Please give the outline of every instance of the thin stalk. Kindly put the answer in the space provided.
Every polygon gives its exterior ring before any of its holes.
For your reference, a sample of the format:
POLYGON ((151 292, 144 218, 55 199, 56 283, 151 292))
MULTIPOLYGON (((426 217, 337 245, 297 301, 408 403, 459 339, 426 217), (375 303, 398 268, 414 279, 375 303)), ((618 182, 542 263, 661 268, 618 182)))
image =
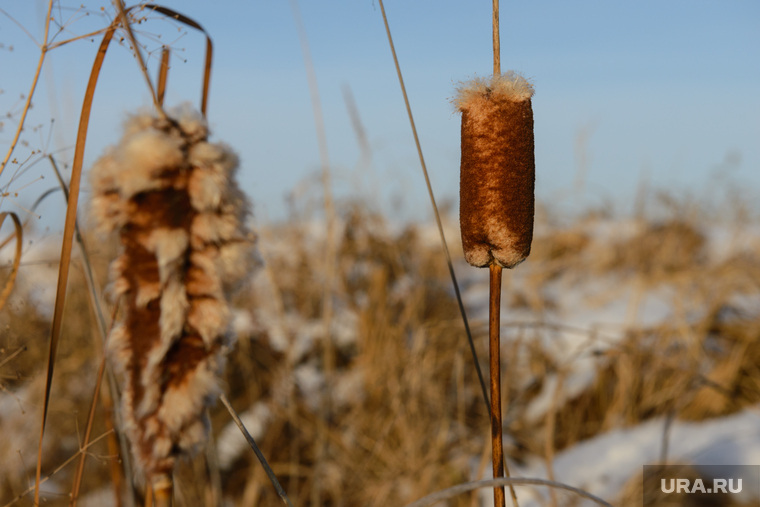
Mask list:
MULTIPOLYGON (((498 77, 501 73, 500 56, 500 32, 499 21, 500 17, 499 8, 499 0, 493 0, 492 7, 492 24, 493 46, 493 67, 494 77, 498 77)), ((498 378, 497 378, 499 389, 499 451, 502 455, 501 460, 506 477, 511 477, 503 455, 501 412, 500 401, 501 397, 500 390, 501 377, 499 368, 498 378)), ((494 283, 494 269, 498 267, 498 283, 499 293, 498 297, 500 301, 501 284, 502 268, 494 263, 491 267, 491 282, 492 288, 494 283)), ((500 302, 496 306, 497 320, 496 332, 497 344, 497 348, 500 341, 500 302)), ((516 492, 512 484, 509 484, 510 493, 513 505, 518 507, 518 502, 516 492)), ((492 404, 493 402, 493 389, 492 391, 492 404)), ((494 461, 495 463, 496 457, 494 452, 494 461)), ((493 377, 491 380, 493 385, 493 377)), ((492 425, 494 424, 492 418, 492 425)))
MULTIPOLYGON (((544 441, 545 443, 545 455, 547 474, 548 480, 555 480, 554 469, 554 459, 555 451, 554 438, 556 427, 557 411, 559 400, 564 382, 565 373, 562 370, 557 377, 557 382, 554 390, 550 407, 546 416, 545 435, 544 441)), ((555 491, 550 489, 550 497, 551 507, 558 507, 558 499, 555 491)))
MULTIPOLYGON (((45 483, 71 463, 82 453, 86 452, 93 446, 113 431, 109 430, 99 436, 91 441, 88 446, 84 446, 77 452, 67 459, 61 464, 49 475, 43 478, 39 482, 40 485, 45 483)), ((1 507, 11 507, 20 501, 23 497, 32 492, 39 486, 35 484, 31 486, 1 507)))
POLYGON ((42 416, 38 450, 34 501, 35 505, 39 505, 39 488, 41 477, 42 455, 42 446, 49 405, 55 361, 62 326, 63 312, 65 302, 72 246, 75 227, 85 143, 94 93, 101 67, 109 44, 115 31, 112 24, 106 32, 102 41, 93 65, 82 108, 73 163, 65 222, 54 309, 48 357, 47 374, 43 401, 42 416))
POLYGON ((157 100, 160 105, 163 105, 167 81, 169 67, 170 53, 170 49, 165 46, 162 49, 160 66, 159 67, 159 72, 157 84, 157 100))
POLYGON ((499 479, 491 479, 465 483, 457 485, 429 495, 412 503, 406 505, 405 507, 427 507, 450 499, 464 493, 482 488, 489 487, 512 485, 525 485, 544 486, 550 488, 571 492, 580 498, 584 498, 590 500, 603 507, 612 507, 612 505, 604 500, 586 491, 561 483, 544 479, 532 478, 501 478, 499 479))
POLYGON ((28 349, 27 348, 26 346, 21 346, 5 358, 4 360, 0 361, 0 369, 11 361, 17 356, 28 349))
POLYGON ((89 38, 102 34, 103 32, 109 28, 102 28, 92 32, 73 37, 65 40, 50 44, 48 47, 48 51, 49 51, 78 40, 89 38))
POLYGON ((10 274, 0 294, 0 310, 2 309, 14 286, 20 265, 23 245, 23 228, 19 218, 14 212, 2 212, 0 215, 0 228, 6 217, 10 216, 14 224, 14 233, 11 237, 16 237, 16 243, 15 254, 10 274))
MULTIPOLYGON (((502 439, 502 433, 501 391, 500 384, 501 379, 500 364, 500 316, 502 268, 494 261, 490 266, 489 305, 489 359, 491 398, 490 404, 493 477, 497 478, 504 477, 504 459, 502 439)), ((494 507, 505 507, 505 498, 503 486, 494 488, 494 507)))
POLYGON ((266 459, 253 438, 245 427, 239 416, 232 406, 224 393, 221 393, 220 399, 229 412, 234 421, 241 431, 260 462, 282 502, 289 507, 293 507, 291 502, 268 463, 266 459))
MULTIPOLYGON (((201 112, 204 118, 207 116, 208 99, 210 86, 211 70, 213 58, 213 44, 209 35, 203 27, 196 21, 172 9, 151 3, 146 3, 130 7, 128 10, 137 6, 160 13, 174 20, 178 21, 199 31, 206 36, 206 49, 204 63, 204 70, 201 103, 201 112)), ((145 77, 150 81, 147 70, 144 73, 145 77)))
POLYGON ((171 476, 165 475, 161 475, 161 476, 153 480, 152 485, 153 496, 152 503, 155 507, 171 507, 172 505, 173 481, 171 476))
POLYGON ((324 351, 325 372, 329 379, 334 368, 335 360, 335 353, 330 334, 330 330, 333 310, 332 303, 332 294, 334 279, 336 248, 334 244, 335 239, 336 213, 332 191, 330 168, 330 164, 324 120, 317 81, 308 43, 297 0, 291 0, 291 4, 305 64, 319 149, 321 166, 321 180, 323 188, 327 230, 326 275, 325 294, 323 300, 323 315, 325 330, 325 344, 324 351))
MULTIPOLYGON (((87 285, 90 303, 96 318, 102 346, 98 347, 96 342, 96 354, 103 354, 104 347, 109 331, 103 312, 103 302, 95 278, 92 264, 77 221, 74 221, 74 236, 80 255, 87 285)), ((108 448, 111 456, 120 456, 121 460, 111 459, 111 470, 112 484, 115 494, 116 507, 121 507, 122 503, 121 491, 124 482, 132 484, 131 467, 125 433, 113 431, 108 439, 108 448), (124 465, 119 467, 119 461, 124 465)), ((117 383, 112 370, 107 368, 108 390, 101 390, 101 394, 104 416, 104 423, 107 429, 115 429, 114 413, 120 424, 119 414, 114 401, 119 399, 117 383)), ((47 155, 68 206, 69 190, 52 155, 47 155)), ((77 478, 72 493, 72 498, 74 503, 78 495, 77 478)), ((118 301, 111 317, 111 324, 113 324, 118 306, 118 301)), ((131 495, 128 495, 128 505, 131 507, 134 503, 131 495)), ((85 455, 82 456, 82 468, 85 455)))
POLYGON ((402 74, 393 42, 384 6, 383 0, 378 0, 381 10, 389 43, 406 107, 421 166, 432 206, 448 268, 454 289, 459 309, 463 322, 474 364, 481 388, 483 399, 486 406, 490 406, 488 393, 471 332, 458 283, 454 270, 452 260, 448 248, 440 216, 433 192, 412 113, 402 74))
POLYGON ((499 0, 493 0, 492 18, 493 38, 493 57, 494 71, 493 69, 494 76, 498 76, 501 74, 500 61, 500 43, 499 20, 499 0))
MULTIPOLYGON (((88 251, 85 247, 80 229, 78 225, 78 220, 74 221, 74 235, 82 260, 83 269, 91 302, 97 321, 101 339, 104 342, 107 336, 107 325, 102 309, 101 299, 94 276, 94 274, 88 251)), ((67 204, 69 199, 69 190, 56 163, 55 159, 52 155, 48 155, 48 159, 57 178, 67 204)))
MULTIPOLYGON (((332 193, 329 155, 324 121, 316 75, 305 30, 297 0, 290 1, 305 64, 321 161, 321 179, 323 190, 326 221, 326 242, 323 295, 322 302, 322 316, 324 333, 323 360, 326 389, 320 409, 320 416, 317 421, 317 435, 315 442, 316 470, 319 470, 326 454, 327 444, 327 422, 331 416, 331 395, 336 361, 336 354, 331 332, 334 309, 333 304, 333 296, 335 289, 337 250, 335 234, 336 226, 336 212, 332 193)), ((321 485, 318 479, 313 481, 311 491, 311 504, 317 507, 320 503, 321 485)))
MULTIPOLYGON (((95 417, 95 412, 106 367, 106 356, 103 352, 96 379, 95 387, 88 417, 84 439, 84 448, 88 446, 95 417)), ((71 495, 71 507, 76 507, 83 476, 87 453, 82 453, 75 477, 71 495)), ((120 498, 119 483, 121 480, 120 474, 117 478, 116 493, 116 501, 120 504, 120 498)), ((118 301, 114 308, 111 318, 112 324, 115 320, 115 317, 118 311, 118 301)))
MULTIPOLYGON (((48 4, 48 9, 46 17, 43 43, 40 49, 40 55, 35 73, 29 93, 27 95, 26 100, 16 132, 4 159, 0 165, 0 176, 12 155, 18 142, 25 123, 26 116, 31 106, 31 102, 37 85, 46 54, 49 50, 48 44, 49 29, 51 21, 51 14, 54 1, 50 0, 48 4)), ((38 503, 39 498, 35 495, 35 502, 38 503)))
MULTIPOLYGON (((84 438, 85 446, 89 442, 93 424, 95 417, 95 412, 97 405, 97 400, 99 395, 106 364, 105 353, 101 359, 97 375, 94 391, 87 422, 84 438)), ((70 503, 71 507, 76 507, 83 476, 87 453, 82 453, 76 473, 71 495, 70 503)))
POLYGON ((135 56, 143 76, 150 91, 151 96, 158 115, 162 118, 166 118, 166 114, 162 106, 159 102, 155 88, 149 74, 141 51, 136 39, 127 15, 127 11, 122 0, 113 0, 118 16, 119 22, 126 33, 128 39, 133 48, 135 56))

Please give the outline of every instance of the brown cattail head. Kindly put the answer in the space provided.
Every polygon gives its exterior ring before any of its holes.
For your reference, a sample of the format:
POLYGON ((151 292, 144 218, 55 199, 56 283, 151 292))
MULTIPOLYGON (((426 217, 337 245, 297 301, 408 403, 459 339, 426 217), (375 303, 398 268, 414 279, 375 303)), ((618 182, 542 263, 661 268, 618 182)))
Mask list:
POLYGON ((461 86, 453 103, 462 114, 460 188, 460 225, 465 258, 473 266, 484 267, 494 262, 506 268, 512 268, 529 256, 533 231, 535 174, 533 120, 531 101, 533 87, 526 79, 511 72, 488 79, 477 79, 461 86))
POLYGON ((235 180, 238 159, 226 145, 207 142, 208 132, 204 119, 187 109, 175 112, 170 120, 139 113, 127 122, 122 140, 95 163, 92 169, 92 215, 100 231, 118 233, 122 251, 111 266, 112 294, 121 299, 122 315, 108 338, 109 358, 121 379, 123 416, 137 466, 148 481, 159 483, 171 475, 177 456, 196 450, 205 440, 207 430, 206 411, 219 393, 219 378, 230 341, 228 326, 230 312, 224 292, 235 281, 243 278, 249 267, 251 236, 245 225, 249 207, 235 180))

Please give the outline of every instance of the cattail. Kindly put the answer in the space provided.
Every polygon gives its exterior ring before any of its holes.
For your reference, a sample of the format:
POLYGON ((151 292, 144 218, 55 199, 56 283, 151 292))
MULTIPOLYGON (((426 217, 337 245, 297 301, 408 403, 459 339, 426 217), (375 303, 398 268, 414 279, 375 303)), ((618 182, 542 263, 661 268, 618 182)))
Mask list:
POLYGON ((460 227, 465 258, 473 266, 484 267, 494 262, 505 268, 512 268, 524 260, 530 252, 533 231, 535 166, 534 157, 533 117, 531 103, 534 87, 525 79, 512 71, 489 79, 476 79, 460 87, 454 103, 462 113, 460 187, 460 227))
MULTIPOLYGON (((530 253, 533 231, 535 167, 532 104, 533 87, 526 79, 513 72, 501 74, 498 39, 498 1, 494 1, 494 76, 489 79, 476 79, 460 87, 454 103, 462 114, 461 138, 460 197, 460 228, 465 259, 472 265, 478 267, 490 266, 489 303, 489 362, 491 395, 490 399, 493 477, 509 475, 503 459, 503 433, 501 411, 501 364, 500 341, 501 280, 502 268, 512 268, 522 262, 530 253)), ((494 491, 494 506, 501 507, 505 505, 504 489, 498 486, 494 491)), ((510 486, 513 502, 518 505, 515 490, 510 486)))
POLYGON ((230 312, 225 295, 234 282, 246 275, 252 239, 244 224, 250 209, 234 178, 239 160, 226 145, 209 143, 205 120, 188 109, 181 109, 169 118, 157 118, 150 114, 132 116, 118 145, 109 149, 92 167, 92 215, 100 231, 118 233, 121 251, 109 269, 113 297, 121 300, 122 313, 108 339, 108 356, 121 381, 123 417, 137 467, 155 489, 170 483, 176 457, 196 451, 205 441, 208 429, 205 413, 219 393, 219 379, 231 341, 228 331, 230 312))

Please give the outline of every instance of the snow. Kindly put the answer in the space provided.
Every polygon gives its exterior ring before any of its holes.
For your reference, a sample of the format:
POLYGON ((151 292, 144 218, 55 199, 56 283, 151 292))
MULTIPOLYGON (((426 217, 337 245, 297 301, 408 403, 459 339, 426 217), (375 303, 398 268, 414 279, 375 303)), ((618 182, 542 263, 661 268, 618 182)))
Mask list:
MULTIPOLYGON (((656 418, 630 428, 614 430, 594 437, 555 455, 553 468, 556 481, 576 486, 612 503, 626 484, 633 477, 642 473, 644 465, 654 465, 660 463, 663 439, 666 422, 665 418, 656 418)), ((721 465, 725 466, 754 465, 760 463, 760 412, 756 406, 729 416, 698 422, 672 421, 669 433, 667 462, 673 464, 690 464, 709 472, 709 466, 721 465)), ((546 488, 538 489, 519 488, 517 492, 521 507, 536 507, 548 504, 549 497, 546 488)), ((523 467, 510 463, 511 474, 516 477, 547 478, 544 460, 537 457, 530 465, 523 467)), ((744 495, 736 498, 742 501, 760 500, 760 496, 746 488, 744 495)), ((482 505, 489 505, 492 499, 490 490, 481 493, 482 505)), ((582 506, 594 504, 587 500, 582 506)))
MULTIPOLYGON (((58 267, 61 251, 61 237, 57 235, 52 235, 39 238, 25 238, 25 247, 22 252, 21 263, 14 288, 7 303, 13 307, 18 308, 30 303, 35 305, 42 315, 52 318, 53 307, 58 276, 58 267)), ((0 250, 0 266, 11 266, 15 252, 15 247, 12 242, 10 246, 0 250)), ((77 257, 75 247, 73 257, 77 257)))
MULTIPOLYGON (((527 261, 524 267, 505 275, 505 288, 502 297, 502 342, 514 339, 515 320, 536 330, 536 337, 562 368, 561 372, 547 374, 543 377, 542 390, 531 400, 522 416, 526 422, 538 422, 551 407, 580 394, 594 383, 599 362, 595 355, 615 346, 626 334, 627 330, 653 328, 684 317, 688 323, 695 317, 703 317, 705 308, 692 305, 695 310, 685 316, 679 315, 683 289, 668 283, 645 285, 636 273, 622 273, 609 270, 585 279, 567 272, 540 285, 541 293, 552 301, 553 307, 539 313, 509 306, 508 291, 524 289, 530 285, 531 269, 542 268, 527 261)), ((553 464, 554 480, 584 489, 614 504, 624 486, 641 473, 644 465, 658 464, 661 457, 665 418, 655 418, 633 427, 613 430, 580 443, 556 455, 553 464)), ((700 465, 760 465, 760 407, 754 407, 729 416, 697 422, 673 421, 670 428, 667 459, 669 463, 700 465)), ((710 226, 705 231, 705 250, 711 262, 724 262, 739 255, 756 255, 760 248, 760 232, 757 228, 744 230, 740 234, 726 226, 710 226)), ((470 320, 486 320, 488 313, 488 273, 456 266, 470 320)), ((606 244, 634 238, 642 229, 638 222, 601 221, 590 224, 584 231, 591 240, 606 244)), ((733 310, 747 317, 760 315, 760 298, 756 290, 749 294, 735 294, 729 300, 733 310)), ((536 456, 525 465, 510 464, 511 475, 520 477, 548 478, 544 457, 536 456)), ((517 489, 521 507, 548 505, 550 500, 547 488, 522 488, 517 489)), ((480 492, 481 506, 493 505, 492 491, 487 489, 480 492)), ((746 492, 741 501, 750 501, 746 492)), ((589 500, 579 505, 594 505, 589 500)))
MULTIPOLYGON (((530 260, 516 270, 505 273, 502 301, 502 340, 506 351, 511 340, 538 339, 560 369, 544 376, 540 391, 531 399, 521 417, 527 422, 539 422, 552 406, 573 398, 593 384, 599 367, 599 353, 615 347, 631 329, 651 328, 685 317, 679 314, 683 289, 672 283, 644 284, 639 274, 608 269, 595 273, 567 269, 555 277, 534 281, 545 265, 530 260), (511 294, 522 291, 552 303, 539 310, 524 306, 511 306, 511 294), (531 333, 517 333, 515 329, 529 329, 531 333)), ((316 411, 328 383, 333 401, 342 407, 361 402, 365 375, 357 367, 326 382, 316 353, 325 337, 325 325, 323 319, 308 319, 282 306, 272 274, 266 267, 258 271, 250 282, 257 306, 234 312, 233 329, 240 339, 266 339, 275 351, 284 352, 294 374, 289 380, 316 411)), ((659 417, 631 427, 610 430, 557 453, 553 462, 554 480, 584 489, 613 503, 625 485, 642 473, 642 466, 660 463, 666 419, 659 417)), ((760 465, 760 407, 752 407, 728 416, 696 422, 672 421, 669 431, 667 462, 701 465, 760 465)), ((10 304, 21 304, 28 298, 49 312, 54 298, 59 239, 34 241, 24 252, 24 263, 36 267, 22 269, 10 304)), ((458 250, 458 228, 451 220, 444 224, 470 323, 488 321, 488 271, 467 266, 458 250)), ((730 226, 705 226, 706 252, 710 262, 724 262, 742 255, 756 255, 760 249, 760 228, 752 226, 739 231, 730 226)), ((588 251, 637 237, 643 231, 641 221, 597 220, 581 226, 590 243, 588 251)), ((335 345, 341 349, 355 346, 360 324, 356 312, 337 303, 330 329, 335 345)), ((250 449, 237 427, 231 422, 220 433, 216 442, 221 469, 228 470, 250 449)), ((264 258, 284 262, 298 257, 292 248, 296 237, 263 232, 258 240, 264 258)), ((266 438, 266 430, 274 414, 267 401, 258 401, 240 416, 254 439, 266 438)), ((13 395, 0 397, 0 427, 6 434, 21 435, 25 430, 11 425, 25 418, 5 416, 20 411, 20 405, 27 405, 23 389, 13 395)), ((734 294, 728 300, 733 310, 749 317, 760 315, 760 297, 756 290, 734 294)), ((540 456, 531 456, 524 465, 509 463, 513 477, 548 478, 545 460, 540 456)), ((298 246, 317 253, 326 229, 316 221, 302 227, 298 246)), ((547 489, 519 487, 520 507, 547 505, 549 498, 547 489)), ((391 297, 402 300, 412 293, 414 280, 403 274, 390 289, 391 297)), ((430 248, 441 248, 436 226, 421 229, 420 241, 430 248)), ((482 505, 492 505, 491 489, 481 491, 482 505)), ((18 449, 9 449, 5 460, 12 461, 18 449)), ((0 262, 10 262, 6 248, 0 262)), ((704 308, 692 305, 698 317, 704 308)), ((544 235, 552 231, 539 227, 544 235)), ((365 303, 354 301, 359 308, 365 303)))

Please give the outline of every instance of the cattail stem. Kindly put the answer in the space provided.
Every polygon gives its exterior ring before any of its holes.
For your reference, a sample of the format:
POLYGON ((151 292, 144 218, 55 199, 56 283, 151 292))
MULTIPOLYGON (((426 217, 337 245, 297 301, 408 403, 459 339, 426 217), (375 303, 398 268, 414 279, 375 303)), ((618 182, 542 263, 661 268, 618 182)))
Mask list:
POLYGON ((493 57, 494 69, 493 73, 495 77, 501 75, 500 58, 500 42, 499 19, 499 0, 493 0, 493 12, 492 16, 493 38, 493 57))
MULTIPOLYGON (((494 467, 496 463, 497 454, 502 455, 499 459, 506 477, 511 477, 503 455, 501 417, 500 388, 501 380, 499 355, 500 339, 500 300, 502 268, 496 262, 492 262, 490 270, 491 282, 491 297, 492 301, 490 323, 491 346, 493 347, 495 333, 495 341, 497 364, 496 391, 494 391, 494 380, 492 375, 492 392, 498 393, 497 403, 498 407, 498 454, 496 445, 493 448, 493 455, 494 467), (494 287, 496 287, 496 295, 494 295, 494 287)), ((492 7, 493 59, 493 75, 496 79, 501 76, 500 53, 499 0, 493 0, 492 7)), ((511 483, 509 487, 514 507, 518 507, 517 495, 511 483)), ((504 505, 503 490, 500 489, 501 505, 504 505)), ((493 414, 494 407, 493 393, 492 396, 491 404, 493 414)), ((495 502, 498 500, 495 488, 495 502)), ((494 477, 496 477, 496 468, 494 468, 494 477)), ((494 424, 492 415, 492 425, 494 424)))
POLYGON ((153 480, 152 486, 153 498, 152 503, 154 507, 172 507, 172 498, 173 482, 171 476, 165 475, 161 475, 153 480))
MULTIPOLYGON (((529 255, 533 231, 534 199, 534 161, 533 125, 531 101, 533 90, 529 82, 512 71, 488 80, 476 79, 460 88, 455 102, 462 113, 462 132, 460 186, 460 222, 465 258, 472 266, 510 268, 517 266, 529 255)), ((515 490, 511 489, 513 503, 517 506, 515 490)), ((499 313, 497 304, 493 313, 499 313)))
MULTIPOLYGON (((502 267, 493 261, 490 265, 489 307, 489 357, 491 404, 491 427, 493 478, 503 477, 505 468, 503 452, 501 400, 500 343, 500 310, 502 267)), ((493 0, 492 5, 493 71, 494 78, 501 74, 500 59, 499 8, 499 0, 493 0)), ((503 487, 495 487, 494 492, 494 507, 505 507, 505 497, 503 487)))
MULTIPOLYGON (((490 265, 489 324, 490 390, 491 394, 491 427, 493 478, 499 478, 504 476, 504 460, 502 438, 501 391, 500 386, 501 375, 500 368, 500 314, 502 267, 493 261, 490 265)), ((505 507, 505 497, 503 487, 495 487, 494 492, 494 507, 505 507)))

